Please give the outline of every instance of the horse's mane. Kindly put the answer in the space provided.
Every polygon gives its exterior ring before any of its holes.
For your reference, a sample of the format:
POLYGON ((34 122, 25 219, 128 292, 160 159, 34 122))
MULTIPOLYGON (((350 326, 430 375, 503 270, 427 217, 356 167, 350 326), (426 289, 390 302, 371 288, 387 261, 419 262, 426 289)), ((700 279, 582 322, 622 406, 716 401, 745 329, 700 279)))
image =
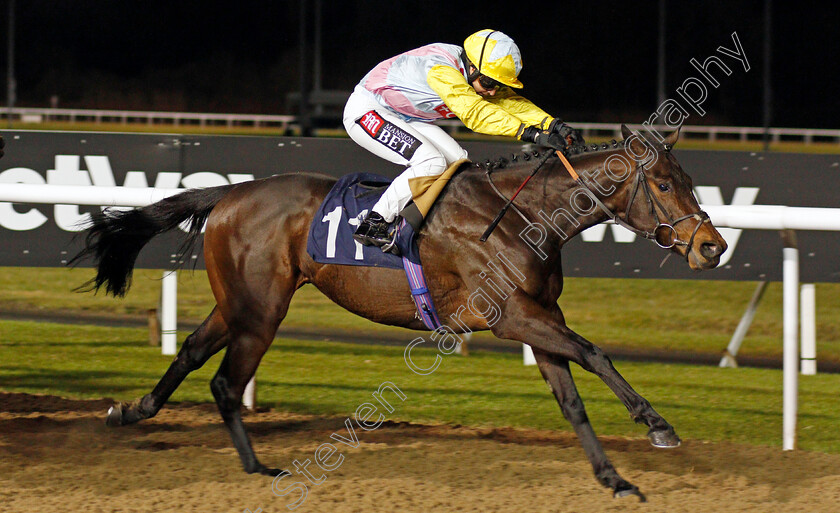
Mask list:
MULTIPOLYGON (((511 164, 529 161, 540 157, 542 151, 535 149, 526 149, 516 153, 510 153, 509 156, 501 156, 494 159, 488 159, 483 162, 476 162, 474 166, 483 168, 491 171, 504 168, 511 164)), ((572 161, 576 160, 576 157, 586 155, 595 154, 624 147, 625 140, 618 141, 613 138, 610 142, 606 142, 599 144, 594 144, 569 146, 564 150, 564 154, 572 161)), ((554 154, 551 158, 557 158, 554 154)))

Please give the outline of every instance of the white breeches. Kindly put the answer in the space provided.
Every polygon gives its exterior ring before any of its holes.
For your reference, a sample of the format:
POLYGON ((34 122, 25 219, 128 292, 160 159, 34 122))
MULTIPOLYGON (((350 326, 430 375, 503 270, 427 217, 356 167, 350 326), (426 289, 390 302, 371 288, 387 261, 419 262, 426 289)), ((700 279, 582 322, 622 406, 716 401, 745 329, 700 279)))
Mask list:
POLYGON ((344 111, 343 123, 348 134, 356 143, 376 155, 393 163, 407 166, 407 169, 396 178, 372 209, 377 212, 387 221, 391 222, 412 198, 408 180, 415 177, 441 175, 451 164, 460 159, 467 158, 467 152, 450 136, 440 127, 431 123, 417 121, 407 122, 393 114, 376 101, 371 95, 358 87, 349 98, 344 111))

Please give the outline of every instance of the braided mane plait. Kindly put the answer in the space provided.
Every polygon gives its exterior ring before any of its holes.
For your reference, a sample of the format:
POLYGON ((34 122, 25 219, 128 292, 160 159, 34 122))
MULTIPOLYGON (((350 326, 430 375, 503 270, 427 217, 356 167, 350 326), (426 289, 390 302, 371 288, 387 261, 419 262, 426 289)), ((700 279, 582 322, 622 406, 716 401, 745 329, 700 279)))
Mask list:
MULTIPOLYGON (((509 157, 499 157, 493 160, 487 159, 482 163, 476 162, 475 167, 482 167, 487 170, 504 169, 508 164, 523 161, 528 161, 533 158, 537 158, 542 154, 542 150, 531 149, 533 150, 524 150, 519 153, 511 153, 509 157)), ((570 157, 581 154, 598 152, 623 147, 626 142, 613 139, 609 142, 605 142, 600 144, 596 144, 569 146, 564 151, 564 155, 570 157)), ((557 158, 553 154, 552 158, 557 158)))
POLYGON ((564 152, 565 155, 570 156, 585 153, 601 151, 623 147, 625 144, 625 140, 617 141, 613 138, 609 143, 605 142, 600 144, 580 145, 567 147, 567 148, 564 152))

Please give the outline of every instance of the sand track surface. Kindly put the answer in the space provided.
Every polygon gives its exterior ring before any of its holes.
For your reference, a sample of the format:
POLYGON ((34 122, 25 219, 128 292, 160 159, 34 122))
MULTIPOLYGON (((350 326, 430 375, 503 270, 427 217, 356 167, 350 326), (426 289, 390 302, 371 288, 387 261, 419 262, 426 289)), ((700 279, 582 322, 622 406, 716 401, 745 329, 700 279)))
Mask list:
MULTIPOLYGON (((337 469, 325 473, 312 463, 308 468, 315 477, 326 477, 316 486, 297 473, 276 484, 279 492, 299 481, 307 484, 308 495, 294 511, 301 512, 556 512, 840 512, 840 455, 801 452, 784 453, 780 449, 688 440, 677 450, 654 450, 645 439, 601 438, 605 449, 621 474, 647 494, 647 504, 634 498, 616 499, 596 482, 575 435, 561 432, 387 423, 372 432, 356 428, 358 447, 351 448, 331 440, 332 433, 347 435, 344 418, 308 416, 274 411, 259 411, 245 416, 256 451, 266 465, 292 469, 293 461, 313 460, 319 446, 332 441, 344 458, 337 469)), ((282 512, 301 495, 294 489, 284 497, 273 493, 272 478, 245 474, 213 404, 179 404, 166 406, 155 418, 130 426, 115 429, 104 426, 104 415, 112 400, 77 400, 25 394, 0 393, 0 512, 258 512, 282 512)))

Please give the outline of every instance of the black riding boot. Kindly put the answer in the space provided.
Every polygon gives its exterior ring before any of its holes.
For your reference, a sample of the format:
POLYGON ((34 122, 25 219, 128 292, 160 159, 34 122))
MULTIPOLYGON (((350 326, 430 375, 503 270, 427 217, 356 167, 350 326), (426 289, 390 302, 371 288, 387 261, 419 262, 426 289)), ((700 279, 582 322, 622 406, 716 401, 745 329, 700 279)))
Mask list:
POLYGON ((377 212, 371 211, 365 219, 363 220, 355 231, 353 236, 356 241, 368 246, 376 246, 381 248, 385 251, 391 251, 394 247, 394 241, 395 231, 391 225, 377 212))

